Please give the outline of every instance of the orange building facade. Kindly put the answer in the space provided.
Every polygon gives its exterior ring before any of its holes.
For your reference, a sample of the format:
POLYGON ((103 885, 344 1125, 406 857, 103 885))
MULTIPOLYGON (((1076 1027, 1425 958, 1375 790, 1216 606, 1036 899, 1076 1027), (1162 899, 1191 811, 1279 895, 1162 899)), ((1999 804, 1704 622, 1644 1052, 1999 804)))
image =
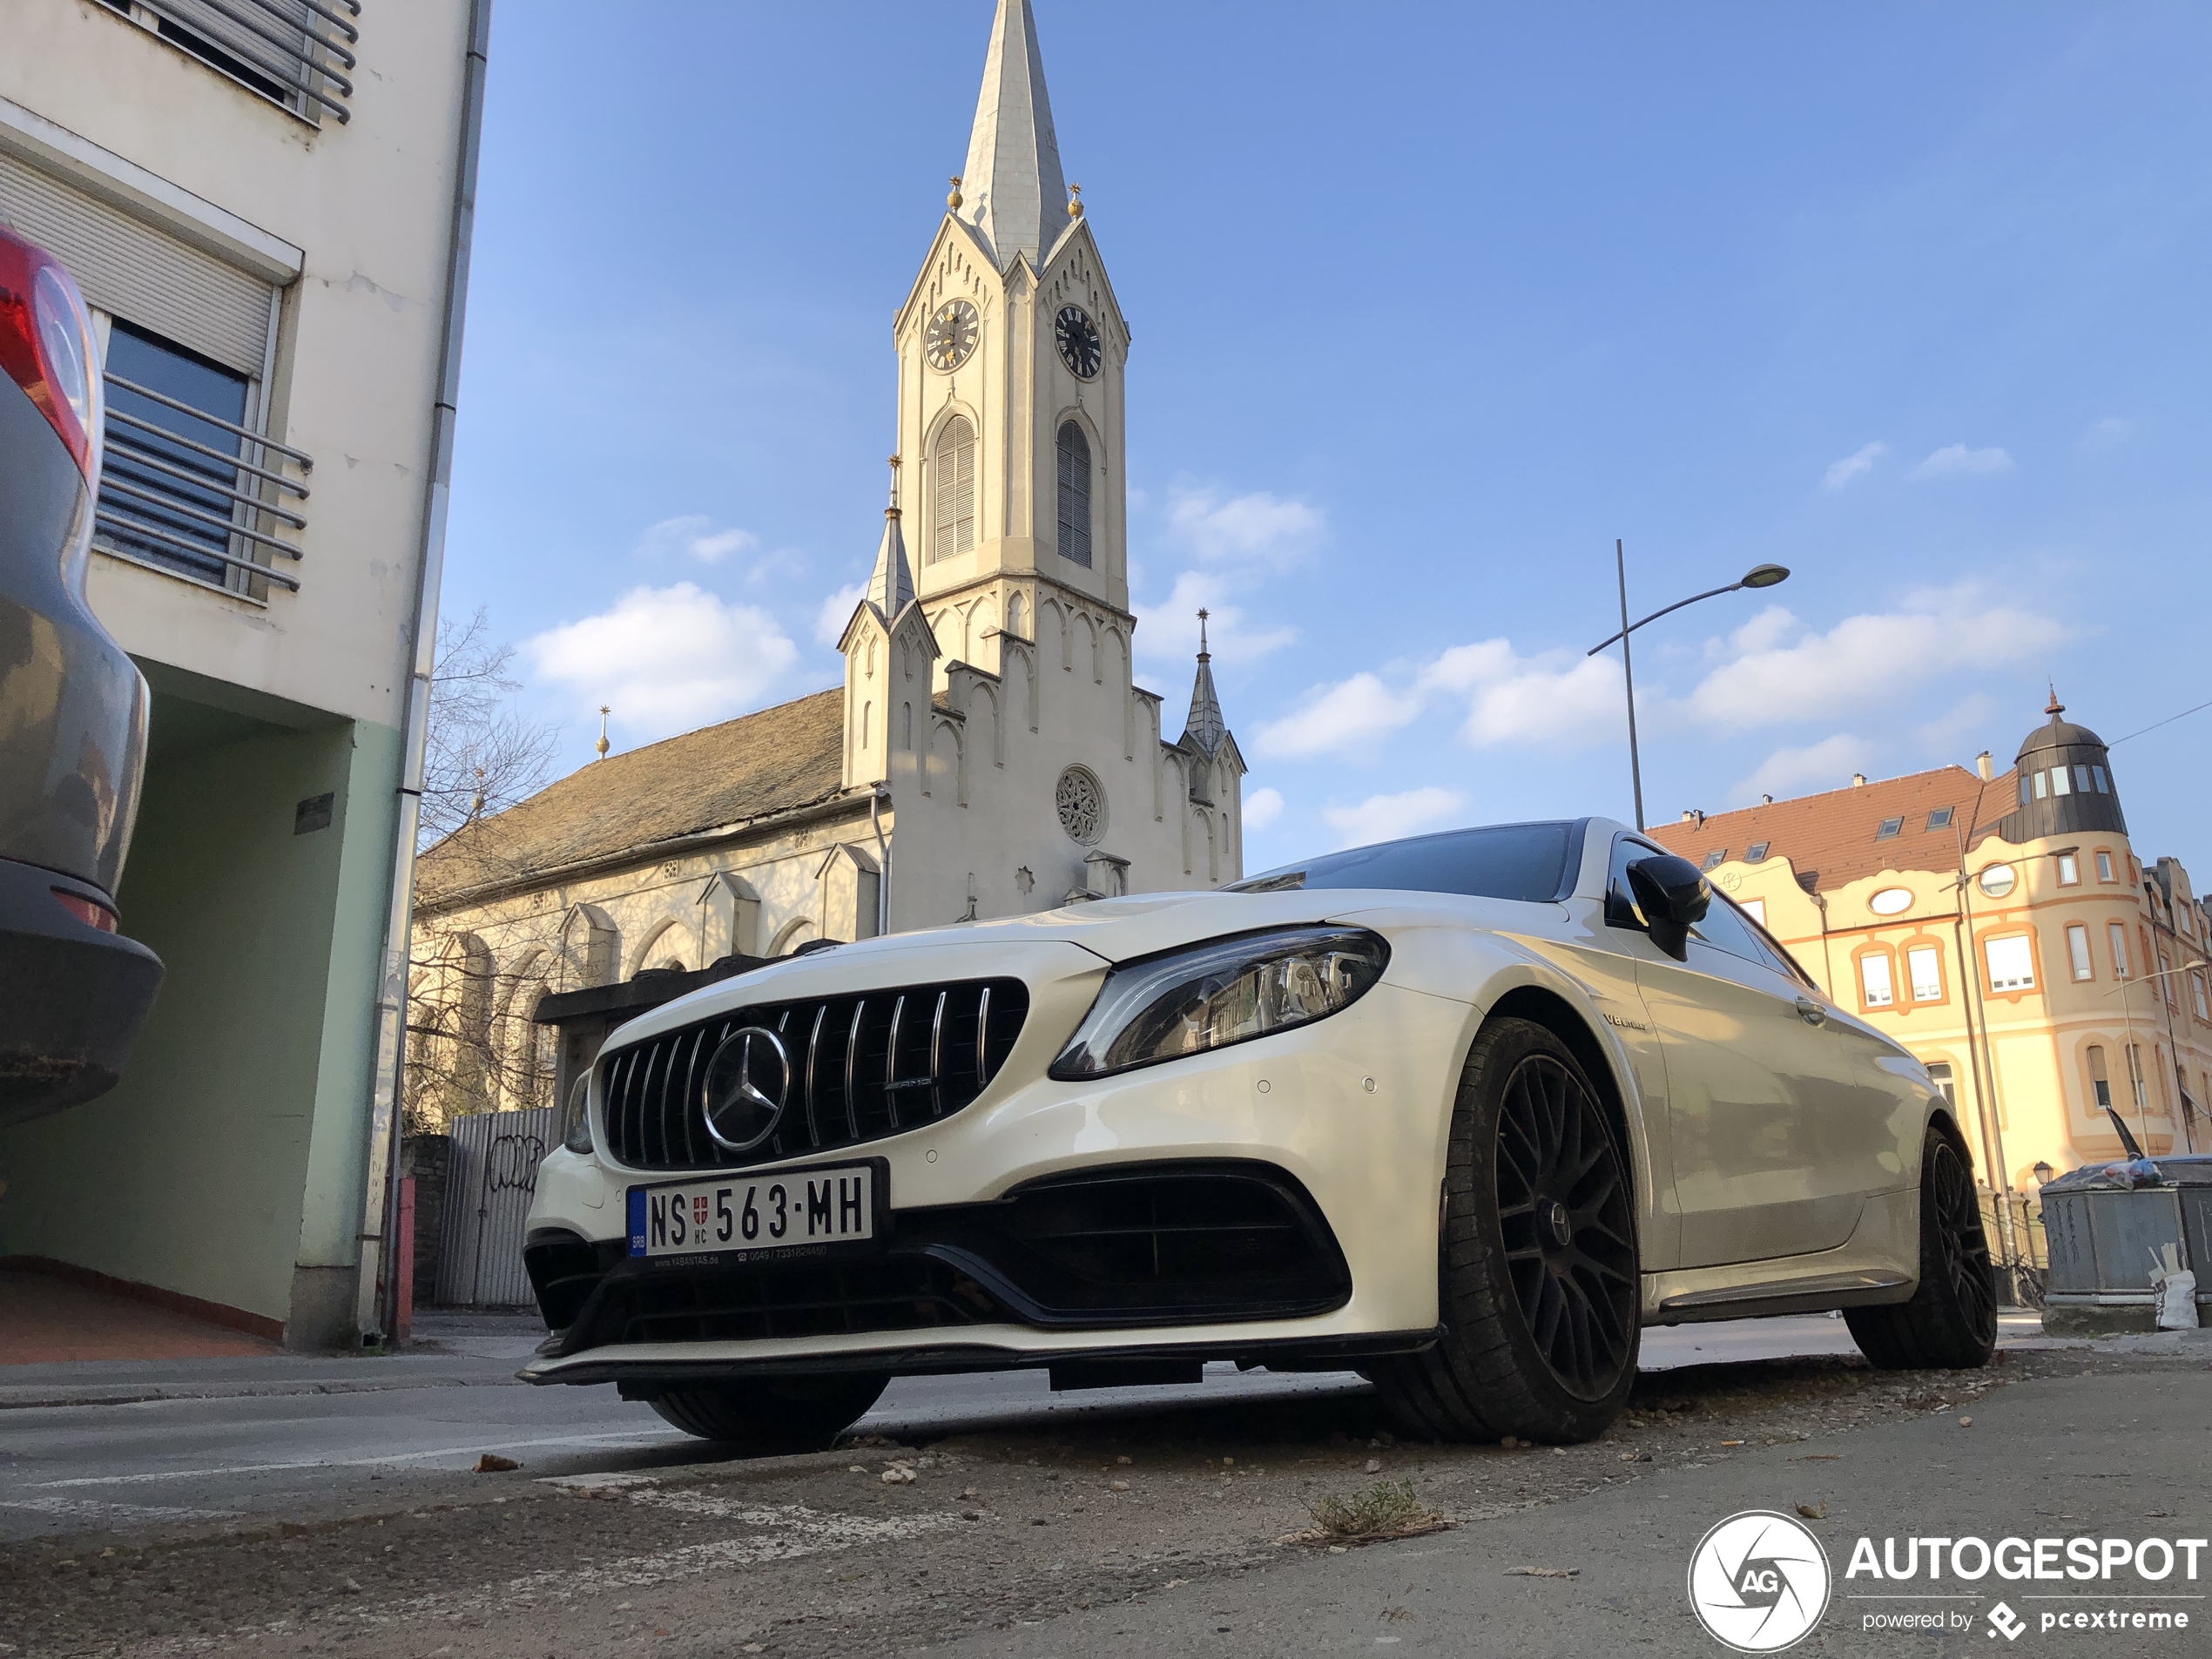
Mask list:
POLYGON ((2009 771, 1996 773, 1986 752, 1973 772, 1955 765, 1710 816, 1692 813, 1650 832, 1663 845, 1700 864, 1713 882, 1756 916, 1842 1004, 1898 1040, 1925 1063, 1979 1133, 1976 1152, 1985 1182, 2033 1193, 2044 1174, 2123 1156, 2114 1111, 2149 1155, 2212 1150, 2203 1103, 2212 1099, 2212 906, 2200 902, 2177 860, 2141 860, 2128 835, 2106 745, 2087 728, 2066 722, 2055 698, 2009 771))

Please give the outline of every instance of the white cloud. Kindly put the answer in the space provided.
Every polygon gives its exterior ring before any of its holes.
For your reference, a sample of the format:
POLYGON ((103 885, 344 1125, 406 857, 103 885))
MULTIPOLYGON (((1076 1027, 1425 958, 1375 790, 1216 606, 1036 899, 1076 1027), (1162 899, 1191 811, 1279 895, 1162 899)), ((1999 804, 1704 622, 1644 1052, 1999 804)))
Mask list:
POLYGON ((1913 470, 1912 476, 1917 480, 1948 475, 1990 475, 2011 470, 2014 463, 2008 453, 2000 447, 1973 448, 1963 443, 1957 443, 1935 450, 1913 470))
POLYGON ((1899 701, 1939 677, 1963 669, 1986 669, 2043 653, 2065 637, 2056 621, 2015 607, 1992 605, 1978 588, 1968 586, 1907 597, 1908 610, 1848 617, 1824 634, 1808 634, 1785 644, 1796 620, 1777 606, 1738 633, 1740 642, 1756 628, 1766 641, 1708 674, 1688 698, 1688 711, 1702 722, 1734 729, 1854 715, 1867 706, 1899 701))
POLYGON ((1435 827, 1461 813, 1466 798, 1460 792, 1429 786, 1398 793, 1372 795, 1355 806, 1325 808, 1322 817, 1338 834, 1338 846, 1355 846, 1413 834, 1435 827))
POLYGON ((1447 691, 1467 696, 1470 702, 1460 735, 1477 748, 1514 740, 1576 744, 1590 741, 1625 718, 1623 691, 1612 677, 1615 664, 1608 656, 1588 657, 1564 649, 1522 658, 1506 639, 1499 638, 1447 650, 1421 672, 1417 685, 1420 690, 1447 691))
POLYGON ((1200 559, 1213 562, 1255 562, 1275 565, 1291 563, 1312 550, 1326 529, 1325 512, 1295 498, 1283 499, 1263 490, 1226 499, 1219 489, 1175 490, 1168 510, 1170 536, 1189 547, 1200 559))
POLYGON ((1245 797, 1243 802, 1242 820, 1245 829, 1263 830, 1276 821, 1284 809, 1285 800, 1281 793, 1272 787, 1261 787, 1245 797))
POLYGON ((1867 443, 1854 453, 1831 464, 1824 474, 1823 488, 1831 491, 1840 490, 1853 479, 1870 471, 1878 459, 1887 452, 1887 445, 1879 440, 1867 443))
POLYGON ((2087 431, 2080 441, 2082 448, 2094 450, 2108 449, 2126 442, 2134 435, 2135 421, 2118 417, 2107 417, 2093 424, 2087 431))
POLYGON ((672 555, 688 556, 709 565, 718 563, 733 554, 746 552, 759 546, 759 537, 750 531, 732 527, 717 529, 707 515, 691 514, 671 517, 655 523, 642 534, 631 551, 637 556, 656 559, 672 555))
POLYGON ((1262 729, 1258 740, 1258 752, 1274 757, 1298 759, 1355 749, 1410 723, 1422 712, 1422 700, 1418 695, 1393 693, 1375 674, 1362 672, 1336 685, 1316 688, 1296 712, 1262 729))
POLYGON ((857 606, 866 593, 866 583, 853 583, 839 589, 826 597, 818 611, 813 630, 815 638, 821 644, 835 648, 857 606))
POLYGON ((769 614, 752 606, 728 603, 686 581, 664 589, 637 588, 622 595, 606 612, 556 627, 526 642, 525 649, 540 677, 574 687, 594 706, 605 702, 625 731, 652 738, 738 715, 758 706, 798 656, 798 648, 769 614))
POLYGON ((1134 604, 1139 624, 1135 636, 1139 658, 1190 664, 1197 648, 1200 630, 1196 613, 1201 608, 1209 609, 1208 636, 1213 651, 1225 661, 1245 664, 1297 641, 1299 631, 1291 626, 1268 628, 1251 624, 1244 610, 1226 599, 1231 590, 1229 581, 1218 573, 1189 570, 1178 575, 1167 599, 1156 605, 1134 604))
POLYGON ((1814 792, 1846 786, 1853 772, 1864 771, 1871 762, 1875 746, 1866 740, 1848 733, 1838 733, 1808 746, 1777 748, 1747 778, 1730 790, 1731 802, 1740 805, 1753 803, 1764 793, 1783 798, 1803 792, 1814 792))

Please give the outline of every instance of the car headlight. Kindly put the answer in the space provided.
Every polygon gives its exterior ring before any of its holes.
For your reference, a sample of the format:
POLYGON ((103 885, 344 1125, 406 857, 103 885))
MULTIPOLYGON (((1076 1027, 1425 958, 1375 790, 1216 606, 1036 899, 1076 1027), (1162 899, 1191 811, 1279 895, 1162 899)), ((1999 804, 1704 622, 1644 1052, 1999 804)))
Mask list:
POLYGON ((1366 930, 1309 925, 1218 940, 1113 968, 1078 1029, 1048 1072, 1055 1081, 1087 1080, 1201 1053, 1323 1019, 1351 1005, 1379 979, 1389 954, 1385 940, 1366 930))
POLYGON ((575 1082, 565 1103, 563 1124, 563 1146, 573 1152, 589 1156, 594 1149, 589 1109, 591 1071, 588 1068, 575 1082))

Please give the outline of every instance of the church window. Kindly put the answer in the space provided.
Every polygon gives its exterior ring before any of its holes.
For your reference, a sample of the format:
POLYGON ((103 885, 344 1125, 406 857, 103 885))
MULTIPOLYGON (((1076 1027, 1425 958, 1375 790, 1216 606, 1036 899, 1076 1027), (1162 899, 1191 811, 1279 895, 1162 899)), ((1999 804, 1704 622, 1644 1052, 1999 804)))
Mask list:
POLYGON ((1096 845, 1105 827, 1106 808, 1103 789, 1095 775, 1086 768, 1076 765, 1065 769, 1055 787, 1055 804, 1061 821, 1067 833, 1080 845, 1096 845))
POLYGON ((1091 489, 1091 450, 1084 433, 1077 423, 1069 420, 1060 428, 1057 442, 1058 550, 1064 559, 1087 568, 1092 564, 1091 489))
POLYGON ((937 440, 934 471, 934 516, 930 558, 939 560, 972 550, 975 541, 975 444, 973 427, 964 416, 955 416, 945 423, 937 440))

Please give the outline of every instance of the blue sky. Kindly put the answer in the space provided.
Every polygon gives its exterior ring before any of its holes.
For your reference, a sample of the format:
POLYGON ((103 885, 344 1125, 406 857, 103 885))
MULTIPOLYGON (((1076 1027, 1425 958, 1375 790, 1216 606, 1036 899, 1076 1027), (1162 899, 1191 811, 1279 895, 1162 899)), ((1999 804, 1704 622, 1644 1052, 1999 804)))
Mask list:
MULTIPOLYGON (((1133 327, 1128 430, 1139 678, 1183 709, 1198 603, 1211 604, 1224 710, 1249 760, 1247 866, 1417 827, 1629 807, 1618 665, 1581 653, 1616 625, 1612 544, 1624 537, 1636 615, 1777 560, 1789 583, 1706 602, 1637 635, 1646 803, 1654 821, 1994 752, 2005 765, 2056 681, 2071 715, 2114 739, 2209 698, 2212 271, 2212 9, 2195 4, 1505 5, 1034 0, 1061 145, 1133 327)), ((991 3, 642 5, 617 30, 596 5, 509 0, 496 14, 444 603, 521 646, 530 710, 564 726, 563 764, 586 762, 603 701, 625 747, 834 683, 825 602, 864 577, 876 538, 895 374, 888 331, 963 158, 991 3)), ((2211 710, 2122 745, 2114 760, 2139 850, 2181 855, 2212 887, 2211 710)))

